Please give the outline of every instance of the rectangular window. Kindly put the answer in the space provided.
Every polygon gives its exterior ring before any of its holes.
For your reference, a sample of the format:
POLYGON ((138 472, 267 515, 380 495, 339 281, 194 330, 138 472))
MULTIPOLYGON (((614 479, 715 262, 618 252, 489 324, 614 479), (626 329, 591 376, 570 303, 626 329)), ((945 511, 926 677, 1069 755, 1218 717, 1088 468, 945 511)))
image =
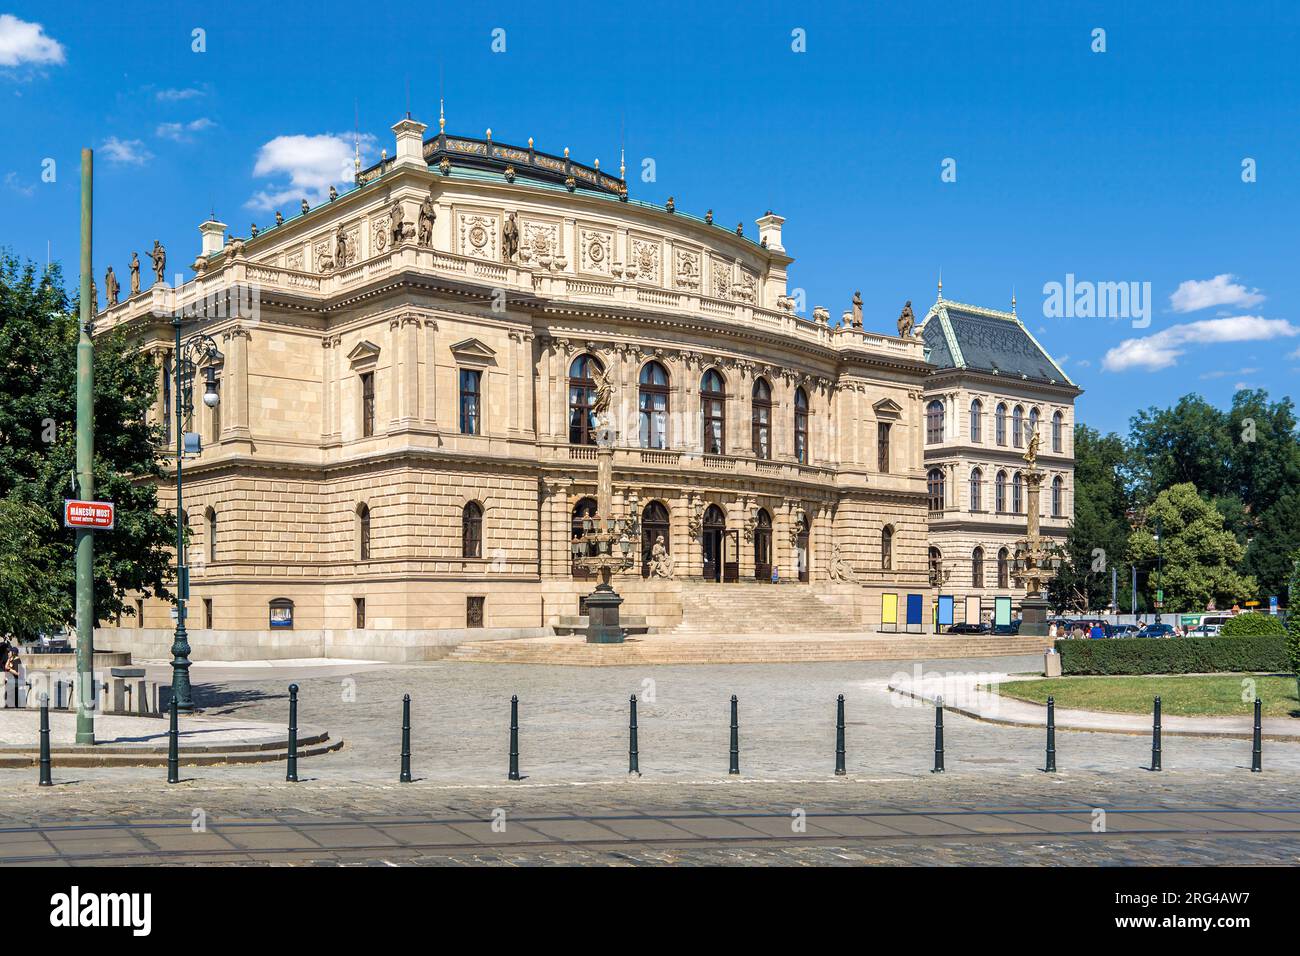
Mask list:
POLYGON ((204 627, 210 630, 213 626, 213 606, 212 599, 208 598, 203 598, 204 623, 204 627))
POLYGON ((460 430, 462 434, 475 435, 480 434, 480 393, 481 371, 461 369, 459 373, 459 387, 460 397, 459 412, 460 430))
POLYGON ((367 372, 360 375, 362 395, 361 411, 362 415, 361 429, 362 437, 370 437, 374 435, 375 421, 375 403, 374 372, 367 372))
POLYGON ((890 441, 891 423, 882 422, 878 424, 878 472, 885 473, 890 473, 890 441))
POLYGON ((366 600, 362 597, 354 598, 355 621, 354 625, 356 629, 364 629, 366 626, 366 600))
POLYGON ((172 360, 169 353, 163 356, 162 369, 162 413, 164 441, 169 444, 173 439, 173 420, 174 410, 172 406, 172 390, 173 386, 172 369, 172 360))
POLYGON ((467 596, 467 627, 472 628, 480 628, 484 627, 485 606, 485 596, 471 596, 467 596))

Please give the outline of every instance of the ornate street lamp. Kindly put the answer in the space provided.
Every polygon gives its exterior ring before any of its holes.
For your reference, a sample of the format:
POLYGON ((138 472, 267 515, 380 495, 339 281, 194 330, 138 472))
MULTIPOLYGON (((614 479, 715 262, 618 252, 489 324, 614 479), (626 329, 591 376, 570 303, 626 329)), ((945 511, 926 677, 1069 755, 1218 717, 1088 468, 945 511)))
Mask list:
MULTIPOLYGON (((176 625, 172 650, 172 695, 177 711, 190 714, 194 709, 189 672, 191 663, 189 659, 190 649, 186 629, 186 603, 189 597, 189 568, 186 554, 183 497, 183 460, 186 449, 186 426, 192 423, 194 379, 199 365, 205 365, 203 404, 213 409, 221 402, 216 381, 216 367, 224 358, 213 338, 205 334, 196 334, 181 342, 181 318, 178 311, 173 317, 175 349, 174 365, 175 389, 177 557, 176 625)), ((196 439, 192 447, 197 452, 200 446, 196 439)))

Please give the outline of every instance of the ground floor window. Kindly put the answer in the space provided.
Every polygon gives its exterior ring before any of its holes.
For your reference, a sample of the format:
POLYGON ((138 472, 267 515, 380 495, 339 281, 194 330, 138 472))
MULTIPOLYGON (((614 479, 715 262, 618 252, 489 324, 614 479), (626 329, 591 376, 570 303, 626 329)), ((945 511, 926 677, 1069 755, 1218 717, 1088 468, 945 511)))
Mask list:
POLYGON ((485 596, 472 596, 467 596, 467 602, 466 627, 471 628, 484 628, 485 608, 485 596))

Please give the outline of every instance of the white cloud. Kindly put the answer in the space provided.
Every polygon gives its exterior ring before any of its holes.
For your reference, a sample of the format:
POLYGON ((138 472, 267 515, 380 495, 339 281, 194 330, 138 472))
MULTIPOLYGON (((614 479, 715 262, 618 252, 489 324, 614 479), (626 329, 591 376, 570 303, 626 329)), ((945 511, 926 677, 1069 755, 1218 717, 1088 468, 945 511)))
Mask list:
POLYGON ((152 158, 152 154, 146 149, 142 141, 138 140, 121 140, 116 137, 110 137, 101 145, 101 150, 109 161, 114 163, 136 165, 142 165, 152 158))
POLYGON ((1300 349, 1296 349, 1296 350, 1288 354, 1287 359, 1292 360, 1300 360, 1300 349))
POLYGON ((157 91, 155 95, 156 99, 161 102, 176 102, 191 99, 205 95, 205 91, 195 88, 170 88, 157 91))
POLYGON ((49 64, 62 64, 66 61, 64 47, 57 40, 45 35, 42 24, 23 21, 10 14, 0 14, 0 67, 14 67, 26 64, 38 65, 49 64))
POLYGON ((1103 370, 1117 372, 1135 369, 1158 370, 1175 365, 1188 346, 1251 341, 1260 341, 1300 335, 1300 328, 1283 319, 1268 319, 1257 316, 1233 317, 1201 320, 1178 324, 1146 337, 1127 339, 1107 352, 1102 361, 1103 370))
POLYGON ((1254 374, 1259 371, 1258 368, 1243 368, 1235 372, 1228 370, 1220 370, 1210 371, 1202 374, 1198 377, 1203 380, 1212 380, 1226 377, 1233 374, 1254 374))
MULTIPOLYGON (((257 192, 244 204, 251 209, 269 211, 284 203, 295 203, 305 196, 313 205, 326 199, 329 186, 352 182, 354 153, 353 134, 280 135, 262 146, 258 152, 253 173, 254 177, 288 176, 288 187, 270 187, 257 192)), ((375 141, 371 134, 361 136, 363 151, 375 141)))
POLYGON ((1231 274, 1220 274, 1209 280, 1184 280, 1170 297, 1170 305, 1175 312, 1186 313, 1216 306, 1228 306, 1236 308, 1250 308, 1266 299, 1257 289, 1249 289, 1232 281, 1237 277, 1231 274))
POLYGON ((1091 367, 1092 364, 1090 360, 1086 359, 1082 359, 1075 363, 1076 367, 1082 368, 1086 368, 1091 367))
POLYGON ((155 133, 158 137, 173 140, 179 142, 187 142, 192 141, 194 133, 201 132, 216 125, 212 120, 206 117, 202 117, 186 123, 178 122, 169 122, 160 124, 156 129, 155 133))
POLYGON ((25 197, 31 197, 35 192, 35 185, 31 183, 23 183, 15 171, 9 171, 4 178, 4 183, 7 188, 25 197))

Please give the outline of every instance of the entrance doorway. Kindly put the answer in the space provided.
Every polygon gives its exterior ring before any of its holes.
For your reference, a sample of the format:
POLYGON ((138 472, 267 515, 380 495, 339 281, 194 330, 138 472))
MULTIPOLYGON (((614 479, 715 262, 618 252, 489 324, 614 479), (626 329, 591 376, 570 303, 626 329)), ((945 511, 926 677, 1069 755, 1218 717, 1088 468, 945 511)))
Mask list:
POLYGON ((756 580, 763 581, 770 581, 772 572, 772 519, 766 509, 759 509, 753 534, 754 575, 756 580))
POLYGON ((710 505, 703 515, 701 541, 703 560, 703 576, 705 580, 717 582, 722 580, 723 564, 723 538, 725 534, 725 513, 716 505, 710 505))

